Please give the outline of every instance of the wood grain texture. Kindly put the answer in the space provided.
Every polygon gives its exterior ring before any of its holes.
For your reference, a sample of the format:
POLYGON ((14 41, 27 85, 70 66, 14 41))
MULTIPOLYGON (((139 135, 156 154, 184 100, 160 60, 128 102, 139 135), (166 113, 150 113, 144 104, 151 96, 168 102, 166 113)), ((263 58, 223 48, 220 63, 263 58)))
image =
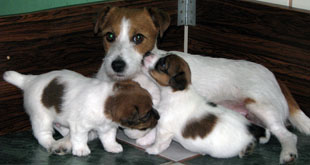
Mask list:
MULTIPOLYGON (((189 28, 189 52, 216 57, 223 57, 237 59, 245 59, 263 64, 276 73, 277 77, 284 81, 291 90, 301 107, 309 114, 310 107, 309 92, 310 69, 309 65, 310 43, 310 18, 309 14, 274 8, 240 1, 218 0, 202 0, 197 2, 197 26, 189 28)), ((95 74, 101 64, 104 53, 101 38, 92 34, 97 11, 104 6, 145 7, 157 7, 166 11, 171 15, 172 23, 162 39, 159 39, 159 48, 166 50, 183 50, 183 27, 176 26, 177 18, 177 0, 139 0, 137 1, 120 1, 94 4, 64 8, 6 17, 0 17, 0 74, 7 70, 14 70, 24 73, 38 74, 57 69, 70 69, 88 76, 95 74)), ((24 113, 21 91, 0 79, 0 135, 23 130, 30 129, 29 117, 24 113)))

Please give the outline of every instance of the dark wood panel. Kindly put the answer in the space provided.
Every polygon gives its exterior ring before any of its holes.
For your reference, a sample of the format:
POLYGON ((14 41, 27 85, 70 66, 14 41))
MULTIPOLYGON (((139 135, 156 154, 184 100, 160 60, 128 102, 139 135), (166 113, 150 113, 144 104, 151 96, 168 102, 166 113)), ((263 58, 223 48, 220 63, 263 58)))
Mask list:
POLYGON ((244 59, 256 62, 262 64, 274 72, 278 78, 284 81, 291 90, 303 110, 310 116, 310 51, 310 14, 266 6, 249 2, 225 0, 221 1, 215 0, 207 0, 203 1, 197 1, 197 26, 189 28, 189 52, 199 54, 216 57, 222 57, 234 59, 244 59))

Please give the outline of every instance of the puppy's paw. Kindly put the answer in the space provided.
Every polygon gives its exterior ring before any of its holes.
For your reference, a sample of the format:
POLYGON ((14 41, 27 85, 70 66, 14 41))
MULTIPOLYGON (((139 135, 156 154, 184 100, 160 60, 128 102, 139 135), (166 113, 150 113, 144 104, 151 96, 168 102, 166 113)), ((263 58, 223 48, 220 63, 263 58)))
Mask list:
POLYGON ((147 147, 146 152, 149 154, 154 155, 158 155, 160 152, 158 148, 158 147, 153 146, 148 148, 147 147))
POLYGON ((149 129, 148 129, 144 131, 133 129, 129 129, 128 128, 124 129, 124 131, 125 135, 132 139, 137 139, 145 136, 149 131, 149 129))
POLYGON ((296 150, 296 152, 294 151, 282 151, 280 155, 280 164, 286 164, 293 163, 296 159, 297 161, 298 155, 296 150))
POLYGON ((155 138, 146 136, 143 137, 136 140, 136 144, 143 146, 147 146, 153 144, 155 140, 155 138))
POLYGON ((77 147, 73 147, 73 149, 72 154, 80 157, 81 156, 86 156, 90 154, 91 152, 88 146, 87 145, 85 146, 77 147))
POLYGON ((147 146, 152 144, 154 142, 149 140, 149 139, 144 138, 140 138, 136 140, 136 144, 143 146, 147 146))
POLYGON ((252 154, 252 153, 254 150, 255 146, 255 142, 252 142, 248 144, 246 148, 242 150, 239 154, 239 158, 244 158, 242 157, 247 156, 251 154, 252 154))
POLYGON ((107 146, 108 145, 104 146, 104 147, 107 152, 115 153, 119 153, 123 151, 123 149, 121 145, 117 143, 113 143, 115 144, 110 144, 107 146))
POLYGON ((50 149, 50 153, 51 152, 54 154, 60 155, 64 155, 71 152, 72 148, 72 146, 70 140, 65 140, 61 139, 53 143, 50 149))

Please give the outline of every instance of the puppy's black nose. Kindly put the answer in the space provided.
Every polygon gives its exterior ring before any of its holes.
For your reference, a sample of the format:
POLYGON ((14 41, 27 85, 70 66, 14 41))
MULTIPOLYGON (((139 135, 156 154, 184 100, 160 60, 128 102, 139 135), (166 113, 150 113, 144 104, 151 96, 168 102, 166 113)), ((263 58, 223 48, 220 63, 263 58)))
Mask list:
POLYGON ((126 64, 123 60, 119 59, 117 59, 113 61, 111 65, 112 65, 112 68, 114 71, 120 73, 118 72, 123 72, 125 68, 126 64))

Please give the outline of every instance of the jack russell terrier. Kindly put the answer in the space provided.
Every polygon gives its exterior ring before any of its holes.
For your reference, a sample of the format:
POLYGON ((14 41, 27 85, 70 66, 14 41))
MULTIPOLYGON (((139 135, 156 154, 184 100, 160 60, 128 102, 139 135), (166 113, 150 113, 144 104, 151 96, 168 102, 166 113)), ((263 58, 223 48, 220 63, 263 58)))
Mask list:
POLYGON ((158 107, 158 111, 161 117, 156 128, 156 139, 154 145, 145 150, 150 154, 158 154, 168 148, 172 139, 178 142, 187 149, 193 152, 197 152, 204 155, 207 154, 214 157, 221 158, 226 158, 238 155, 242 157, 252 151, 256 140, 260 141, 260 143, 267 143, 270 137, 270 133, 263 128, 252 124, 243 116, 239 112, 232 111, 214 103, 208 101, 203 97, 198 94, 191 83, 191 73, 188 65, 181 57, 174 55, 169 55, 158 59, 157 56, 150 55, 145 57, 143 62, 146 72, 160 87, 161 101, 158 107))
MULTIPOLYGON (((260 122, 274 134, 281 144, 282 148, 280 156, 280 163, 285 163, 294 161, 297 157, 297 150, 296 146, 297 140, 297 136, 289 132, 285 126, 285 122, 289 119, 293 126, 305 134, 310 135, 310 119, 303 112, 298 105, 285 85, 279 84, 272 73, 267 69, 261 65, 250 62, 237 60, 233 60, 186 54, 179 52, 171 52, 183 58, 188 64, 191 70, 192 76, 192 84, 199 94, 211 101, 217 104, 224 104, 229 107, 242 107, 247 110, 247 116, 260 122)), ((132 79, 137 82, 151 93, 154 105, 158 105, 160 98, 159 88, 147 77, 141 71, 142 66, 141 62, 144 56, 150 52, 157 55, 164 56, 169 52, 157 49, 156 42, 158 36, 161 37, 170 24, 170 19, 168 14, 157 9, 149 8, 135 9, 112 7, 105 7, 99 15, 94 30, 95 33, 100 33, 103 37, 103 44, 106 54, 102 65, 96 77, 106 81, 112 81, 128 79, 132 79)), ((125 133, 132 138, 139 138, 145 135, 146 132, 125 129, 125 133)))
POLYGON ((117 128, 120 126, 137 129, 145 129, 155 127, 159 118, 158 112, 152 106, 152 102, 150 94, 137 83, 130 80, 126 80, 118 82, 106 82, 91 78, 85 77, 75 72, 67 70, 62 70, 58 71, 54 71, 39 75, 24 75, 11 70, 4 73, 4 80, 22 89, 24 93, 24 106, 27 113, 30 117, 33 132, 40 145, 50 151, 56 152, 68 152, 72 150, 72 155, 83 156, 90 154, 90 150, 87 145, 88 135, 91 131, 96 131, 106 151, 115 153, 122 152, 122 147, 115 139, 117 128), (69 134, 62 139, 56 141, 53 137, 53 123, 57 123, 70 130, 69 134))

